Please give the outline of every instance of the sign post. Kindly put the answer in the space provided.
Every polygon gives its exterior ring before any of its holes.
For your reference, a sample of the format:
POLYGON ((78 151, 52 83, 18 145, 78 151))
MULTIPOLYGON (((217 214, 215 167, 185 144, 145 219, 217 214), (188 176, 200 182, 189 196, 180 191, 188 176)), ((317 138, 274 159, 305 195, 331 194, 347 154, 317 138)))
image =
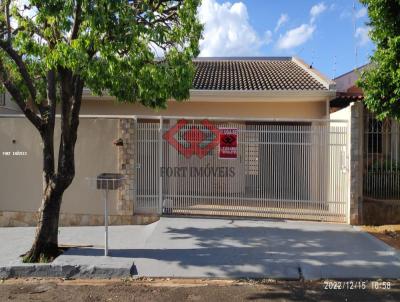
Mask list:
POLYGON ((105 239, 104 252, 104 256, 108 256, 108 189, 104 189, 106 190, 103 190, 104 198, 104 217, 105 235, 105 239))

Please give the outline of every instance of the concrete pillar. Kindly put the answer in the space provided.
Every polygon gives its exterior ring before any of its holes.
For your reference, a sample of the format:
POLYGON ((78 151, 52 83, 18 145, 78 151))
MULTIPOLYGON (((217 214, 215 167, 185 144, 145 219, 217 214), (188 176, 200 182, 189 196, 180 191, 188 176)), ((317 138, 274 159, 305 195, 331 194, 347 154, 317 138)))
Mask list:
POLYGON ((364 109, 362 102, 359 102, 350 104, 350 172, 350 224, 354 225, 363 224, 362 213, 363 189, 363 149, 364 127, 363 113, 364 109))

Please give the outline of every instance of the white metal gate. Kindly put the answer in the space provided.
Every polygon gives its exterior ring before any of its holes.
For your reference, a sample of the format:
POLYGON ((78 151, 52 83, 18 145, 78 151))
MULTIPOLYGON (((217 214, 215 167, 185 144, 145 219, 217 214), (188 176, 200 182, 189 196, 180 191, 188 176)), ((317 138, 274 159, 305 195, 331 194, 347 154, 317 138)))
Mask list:
MULTIPOLYGON (((179 215, 206 215, 239 216, 310 220, 340 222, 346 222, 348 217, 348 128, 347 121, 331 120, 275 120, 241 121, 217 120, 209 122, 217 129, 229 127, 237 129, 238 138, 237 159, 220 159, 218 155, 218 145, 201 158, 195 154, 186 157, 162 137, 178 120, 171 118, 161 120, 139 120, 136 127, 136 140, 137 181, 135 201, 135 213, 155 213, 179 215)), ((192 129, 202 133, 200 139, 203 145, 207 145, 216 136, 199 120, 190 119, 174 136, 179 145, 186 147, 188 143, 186 133, 192 129)))

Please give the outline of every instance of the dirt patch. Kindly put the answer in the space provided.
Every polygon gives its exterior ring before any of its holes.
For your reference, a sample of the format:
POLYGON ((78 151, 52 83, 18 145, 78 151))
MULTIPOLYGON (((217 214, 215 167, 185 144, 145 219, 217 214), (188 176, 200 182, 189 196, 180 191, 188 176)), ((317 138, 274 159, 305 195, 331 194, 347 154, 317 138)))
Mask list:
POLYGON ((389 245, 399 250, 400 250, 400 224, 396 224, 398 225, 393 225, 371 226, 363 226, 362 229, 388 244, 389 245))
POLYGON ((390 281, 390 289, 374 289, 368 281, 366 289, 326 289, 326 281, 302 282, 296 281, 256 280, 225 280, 191 279, 159 279, 155 278, 129 279, 123 280, 76 280, 46 279, 4 280, 0 286, 0 301, 66 301, 70 302, 91 301, 216 301, 258 301, 262 300, 277 301, 400 301, 400 281, 390 281))

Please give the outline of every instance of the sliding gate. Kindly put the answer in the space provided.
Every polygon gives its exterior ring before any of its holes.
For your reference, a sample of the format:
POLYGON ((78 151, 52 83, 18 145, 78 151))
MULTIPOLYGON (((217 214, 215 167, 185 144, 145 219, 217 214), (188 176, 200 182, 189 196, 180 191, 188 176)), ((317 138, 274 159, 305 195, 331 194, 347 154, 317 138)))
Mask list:
POLYGON ((348 215, 348 126, 346 121, 315 120, 287 121, 213 121, 164 119, 160 120, 139 120, 136 124, 136 155, 137 169, 135 203, 135 213, 157 213, 167 215, 203 215, 236 216, 294 219, 340 222, 346 222, 348 215), (221 135, 227 129, 237 140, 237 145, 232 150, 231 158, 222 158, 220 153, 221 135))

